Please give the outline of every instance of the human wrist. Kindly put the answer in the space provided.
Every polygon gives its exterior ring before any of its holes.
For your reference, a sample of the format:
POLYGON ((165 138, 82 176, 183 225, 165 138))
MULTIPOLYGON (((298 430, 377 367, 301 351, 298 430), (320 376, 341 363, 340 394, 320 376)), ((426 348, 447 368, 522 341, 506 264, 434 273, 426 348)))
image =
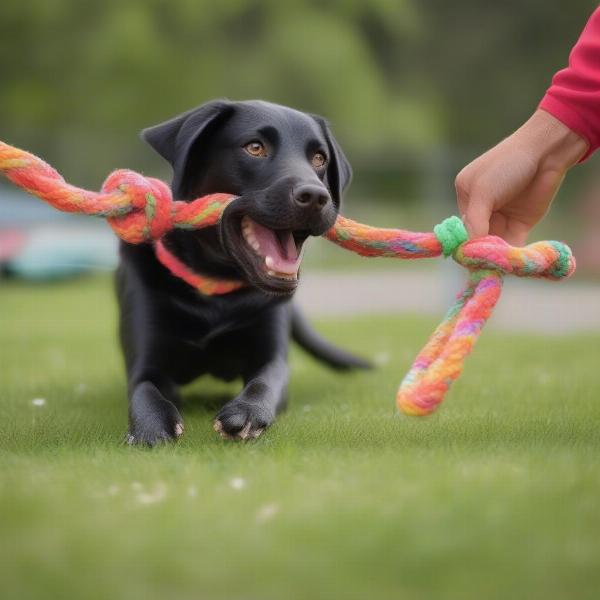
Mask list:
POLYGON ((522 127, 518 132, 524 143, 535 152, 539 167, 564 173, 584 156, 589 146, 589 142, 572 130, 561 121, 548 112, 539 108, 522 127))

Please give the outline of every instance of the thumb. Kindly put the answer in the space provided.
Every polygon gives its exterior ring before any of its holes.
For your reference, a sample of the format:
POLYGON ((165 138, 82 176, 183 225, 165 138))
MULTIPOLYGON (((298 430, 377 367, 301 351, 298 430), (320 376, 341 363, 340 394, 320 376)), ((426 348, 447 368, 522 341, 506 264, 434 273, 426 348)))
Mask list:
POLYGON ((466 210, 466 212, 462 217, 470 239, 482 237, 488 235, 492 210, 488 202, 478 199, 480 200, 471 200, 466 210))

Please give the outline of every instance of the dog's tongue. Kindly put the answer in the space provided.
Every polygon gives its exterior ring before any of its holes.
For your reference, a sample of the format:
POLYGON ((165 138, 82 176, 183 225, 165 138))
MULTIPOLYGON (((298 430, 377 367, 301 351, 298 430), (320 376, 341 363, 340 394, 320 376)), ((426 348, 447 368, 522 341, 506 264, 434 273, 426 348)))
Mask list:
POLYGON ((245 216, 244 220, 246 225, 254 235, 259 247, 258 251, 265 259, 265 264, 268 269, 278 273, 293 275, 297 273, 301 260, 291 231, 278 231, 277 233, 261 225, 245 216))

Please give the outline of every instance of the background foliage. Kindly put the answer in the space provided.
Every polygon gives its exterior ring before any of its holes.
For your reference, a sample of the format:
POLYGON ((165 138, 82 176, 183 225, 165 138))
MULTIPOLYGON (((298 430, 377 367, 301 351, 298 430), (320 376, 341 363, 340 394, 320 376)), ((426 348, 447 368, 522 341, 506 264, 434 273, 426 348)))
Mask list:
POLYGON ((142 128, 215 97, 246 98, 261 97, 328 116, 355 164, 362 164, 366 171, 408 164, 437 146, 468 149, 470 155, 507 134, 532 112, 556 70, 566 63, 569 50, 596 3, 587 0, 536 0, 499 2, 423 0, 303 0, 220 0, 216 2, 201 0, 30 0, 26 3, 10 0, 0 3, 0 136, 40 153, 81 183, 96 183, 115 166, 155 169, 160 163, 143 150, 136 133, 142 128))

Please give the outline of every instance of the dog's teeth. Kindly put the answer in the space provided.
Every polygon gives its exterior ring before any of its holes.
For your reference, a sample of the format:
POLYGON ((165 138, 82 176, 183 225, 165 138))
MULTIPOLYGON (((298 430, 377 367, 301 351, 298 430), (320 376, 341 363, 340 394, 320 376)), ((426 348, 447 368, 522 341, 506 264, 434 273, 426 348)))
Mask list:
POLYGON ((294 281, 292 280, 297 280, 297 274, 291 274, 276 272, 270 269, 267 272, 269 276, 276 277, 279 279, 287 280, 294 281))
POLYGON ((246 217, 244 217, 241 224, 243 234, 251 235, 253 236, 254 229, 251 221, 246 217))
POLYGON ((242 234, 247 243, 258 253, 260 249, 260 245, 256 237, 253 232, 251 225, 243 223, 242 228, 242 234))
POLYGON ((265 258, 265 264, 268 269, 273 269, 275 262, 273 258, 269 255, 268 254, 265 258))

